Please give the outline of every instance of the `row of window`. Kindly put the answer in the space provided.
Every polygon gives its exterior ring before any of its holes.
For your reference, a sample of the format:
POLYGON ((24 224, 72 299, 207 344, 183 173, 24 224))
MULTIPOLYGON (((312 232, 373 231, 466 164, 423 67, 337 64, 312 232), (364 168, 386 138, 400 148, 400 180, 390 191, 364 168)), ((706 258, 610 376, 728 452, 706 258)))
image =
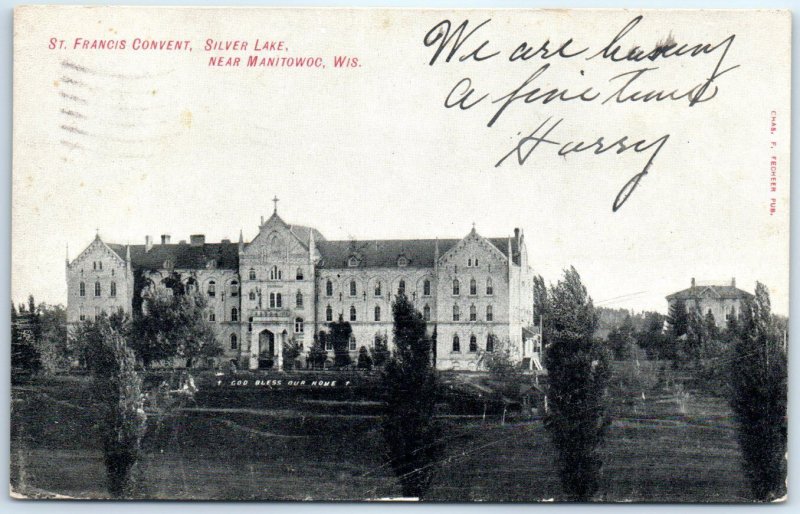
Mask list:
MULTIPOLYGON (((101 284, 98 280, 94 285, 94 297, 102 297, 102 288, 101 284)), ((109 287, 109 293, 110 297, 116 297, 117 293, 117 289, 116 282, 112 281, 109 287)), ((86 296, 86 286, 85 282, 80 282, 79 287, 79 294, 82 298, 86 296)))
MULTIPOLYGON (((485 293, 489 296, 493 296, 493 283, 491 277, 487 277, 485 285, 485 293)), ((469 295, 476 296, 478 292, 477 282, 474 278, 469 281, 469 295)), ((355 280, 351 280, 349 284, 349 293, 352 298, 358 296, 357 283, 355 280)), ((427 279, 423 283, 423 296, 431 296, 431 281, 427 279)), ((452 285, 452 294, 456 296, 460 295, 460 280, 454 279, 452 285)), ((333 284, 331 280, 326 280, 325 295, 329 297, 333 296, 333 284)), ((378 280, 374 285, 374 296, 378 297, 382 296, 382 283, 378 280)), ((397 294, 405 294, 406 288, 405 280, 399 280, 397 294)))
MULTIPOLYGON (((281 269, 276 266, 272 266, 269 271, 269 280, 283 280, 283 274, 281 269)), ((304 273, 302 268, 298 267, 295 274, 295 280, 304 280, 304 273)), ((249 280, 253 281, 257 279, 257 274, 255 269, 251 268, 248 273, 249 280)))
MULTIPOLYGON (((239 297, 239 282, 235 280, 230 282, 229 289, 231 297, 239 297)), ((206 292, 208 296, 212 298, 216 296, 216 283, 213 279, 207 283, 207 288, 206 292)), ((190 279, 191 282, 187 282, 187 291, 191 291, 193 288, 193 279, 190 279)))
MULTIPOLYGON (((323 331, 319 333, 320 340, 326 351, 330 351, 334 350, 333 345, 332 339, 323 331)), ((356 351, 357 347, 357 340, 355 334, 351 334, 349 339, 348 346, 349 351, 356 351)), ((377 335, 376 334, 375 339, 376 345, 381 336, 377 335)))
MULTIPOLYGON (((474 278, 469 281, 469 295, 474 296, 478 294, 477 289, 477 282, 474 278)), ((493 295, 493 285, 491 277, 487 277, 486 281, 485 288, 486 295, 491 296, 493 295)), ((454 279, 452 285, 452 294, 456 296, 460 294, 460 283, 458 279, 454 279)))
MULTIPOLYGON (((382 311, 381 307, 376 305, 373 310, 373 320, 379 323, 382 319, 382 311)), ((329 304, 325 310, 325 318, 327 322, 333 322, 333 309, 329 304)), ((423 308, 423 319, 426 321, 430 321, 431 315, 431 311, 430 306, 426 304, 423 308)), ((349 321, 357 321, 357 311, 355 306, 351 306, 349 310, 349 321)))
MULTIPOLYGON (((278 292, 270 292, 269 295, 269 308, 282 308, 283 302, 282 293, 278 292)), ((298 291, 295 296, 295 308, 303 308, 304 304, 304 298, 302 293, 298 291)), ((250 291, 249 296, 250 301, 256 301, 257 297, 256 291, 250 291)))
MULTIPOLYGON (((461 316, 460 309, 459 305, 454 305, 452 311, 452 321, 460 321, 461 316)), ((477 316, 477 308, 475 305, 471 305, 469 309, 469 321, 478 321, 477 316)), ((485 312, 485 321, 493 321, 493 305, 487 305, 485 312)))
MULTIPOLYGON (((486 340, 485 352, 493 352, 495 345, 495 336, 491 334, 488 334, 486 340)), ((474 334, 469 337, 469 352, 474 353, 478 351, 477 337, 474 334)), ((461 352, 461 345, 459 336, 457 334, 453 336, 452 345, 452 352, 458 353, 461 352)))

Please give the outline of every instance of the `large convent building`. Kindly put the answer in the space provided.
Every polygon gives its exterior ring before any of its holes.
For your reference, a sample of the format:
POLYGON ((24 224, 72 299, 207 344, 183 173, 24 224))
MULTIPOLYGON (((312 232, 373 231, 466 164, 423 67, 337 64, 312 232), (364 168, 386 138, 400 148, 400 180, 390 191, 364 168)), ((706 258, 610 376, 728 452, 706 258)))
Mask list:
POLYGON ((540 345, 533 322, 533 271, 529 264, 523 231, 515 228, 513 236, 485 238, 473 229, 461 239, 387 240, 327 240, 315 228, 285 223, 276 211, 260 225, 258 234, 251 242, 223 240, 219 243, 207 243, 203 235, 191 235, 189 242, 171 243, 170 236, 163 235, 159 245, 148 236, 144 245, 123 245, 104 242, 99 235, 79 256, 65 264, 68 289, 67 324, 72 325, 118 309, 131 313, 135 291, 134 276, 137 271, 151 287, 176 272, 188 289, 197 289, 208 297, 207 320, 213 323, 225 353, 216 363, 233 360, 243 368, 282 367, 282 343, 291 339, 302 344, 301 363, 314 342, 314 335, 327 330, 327 324, 341 317, 350 323, 353 331, 349 348, 354 358, 361 347, 371 348, 380 336, 392 341, 392 302, 397 293, 404 293, 437 331, 436 364, 438 369, 481 370, 487 353, 507 348, 515 359, 528 366, 537 361, 540 345))

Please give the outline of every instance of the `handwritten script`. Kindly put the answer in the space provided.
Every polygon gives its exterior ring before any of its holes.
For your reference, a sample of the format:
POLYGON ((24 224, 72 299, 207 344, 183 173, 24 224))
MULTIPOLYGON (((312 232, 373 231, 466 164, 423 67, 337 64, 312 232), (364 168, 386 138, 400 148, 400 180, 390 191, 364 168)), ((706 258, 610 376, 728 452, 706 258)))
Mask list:
MULTIPOLYGON (((482 63, 500 60, 516 63, 534 62, 533 71, 500 92, 481 89, 471 77, 466 76, 457 81, 445 96, 443 107, 460 111, 488 111, 487 127, 492 128, 509 112, 532 105, 539 107, 558 103, 594 104, 602 106, 621 105, 633 108, 649 103, 669 103, 690 109, 714 100, 720 91, 721 79, 740 66, 725 61, 737 35, 731 34, 717 41, 683 43, 675 41, 671 35, 649 48, 635 44, 636 28, 643 22, 644 16, 636 16, 625 25, 609 40, 594 48, 575 42, 572 37, 560 43, 552 43, 549 39, 540 44, 521 42, 513 49, 497 50, 487 35, 491 29, 491 18, 476 23, 468 19, 458 23, 447 19, 437 22, 425 35, 422 43, 433 51, 428 64, 434 66, 463 63, 482 63), (568 84, 553 86, 554 81, 568 79, 558 68, 558 61, 601 61, 611 71, 592 84, 575 87, 568 84), (702 60, 703 76, 689 77, 664 64, 687 59, 702 60), (647 86, 660 80, 670 83, 668 87, 647 86)), ((611 137, 600 135, 582 140, 567 140, 559 131, 567 122, 563 117, 547 116, 544 120, 517 132, 520 138, 495 164, 496 169, 510 162, 520 166, 531 160, 536 151, 555 151, 559 157, 582 153, 598 156, 604 154, 644 154, 645 163, 619 190, 612 205, 614 213, 625 204, 647 174, 652 171, 655 160, 670 138, 670 133, 648 138, 623 134, 611 137)), ((585 79, 583 69, 579 74, 585 79)))

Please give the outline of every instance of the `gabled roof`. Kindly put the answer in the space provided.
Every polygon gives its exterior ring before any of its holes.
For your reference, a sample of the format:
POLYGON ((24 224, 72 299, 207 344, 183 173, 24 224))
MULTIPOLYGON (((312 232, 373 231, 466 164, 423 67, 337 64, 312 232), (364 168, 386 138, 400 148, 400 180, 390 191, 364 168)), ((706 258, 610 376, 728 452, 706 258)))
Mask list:
MULTIPOLYGON (((149 251, 145 251, 145 245, 130 245, 131 262, 134 266, 154 270, 163 268, 165 261, 170 260, 175 269, 206 269, 208 262, 212 260, 216 260, 216 268, 238 270, 238 243, 211 243, 198 246, 187 244, 154 244, 149 251)), ((111 244, 107 245, 125 260, 126 245, 111 244)))
POLYGON ((731 285, 706 285, 702 286, 697 286, 688 288, 669 295, 665 298, 668 300, 683 300, 696 299, 708 296, 708 292, 713 297, 721 299, 746 299, 753 298, 752 294, 731 285))

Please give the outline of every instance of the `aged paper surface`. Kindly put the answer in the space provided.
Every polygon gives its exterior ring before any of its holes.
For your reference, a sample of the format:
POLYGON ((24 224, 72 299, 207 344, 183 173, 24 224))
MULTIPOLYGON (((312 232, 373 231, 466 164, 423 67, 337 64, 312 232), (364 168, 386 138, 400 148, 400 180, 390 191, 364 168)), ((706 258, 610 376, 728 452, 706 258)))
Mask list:
POLYGON ((789 11, 435 10, 64 7, 30 6, 14 10, 12 284, 15 386, 12 390, 12 495, 27 498, 85 498, 361 500, 398 497, 453 501, 537 501, 548 500, 736 502, 782 497, 783 458, 773 474, 754 471, 740 417, 760 396, 736 397, 737 377, 764 371, 785 399, 785 369, 761 368, 760 354, 742 354, 745 339, 784 356, 789 298, 790 16, 789 11), (561 302, 573 266, 592 301, 590 366, 567 387, 609 365, 597 418, 609 421, 573 476, 558 436, 574 428, 546 423, 570 407, 556 389, 559 345, 569 311, 561 302), (420 313, 434 385, 419 381, 418 425, 393 426, 392 362, 402 358, 395 328, 399 297, 420 313), (98 331, 99 345, 117 357, 101 372, 87 327, 99 327, 121 309, 125 327, 98 331), (183 316, 156 318, 158 300, 196 298, 183 316))

